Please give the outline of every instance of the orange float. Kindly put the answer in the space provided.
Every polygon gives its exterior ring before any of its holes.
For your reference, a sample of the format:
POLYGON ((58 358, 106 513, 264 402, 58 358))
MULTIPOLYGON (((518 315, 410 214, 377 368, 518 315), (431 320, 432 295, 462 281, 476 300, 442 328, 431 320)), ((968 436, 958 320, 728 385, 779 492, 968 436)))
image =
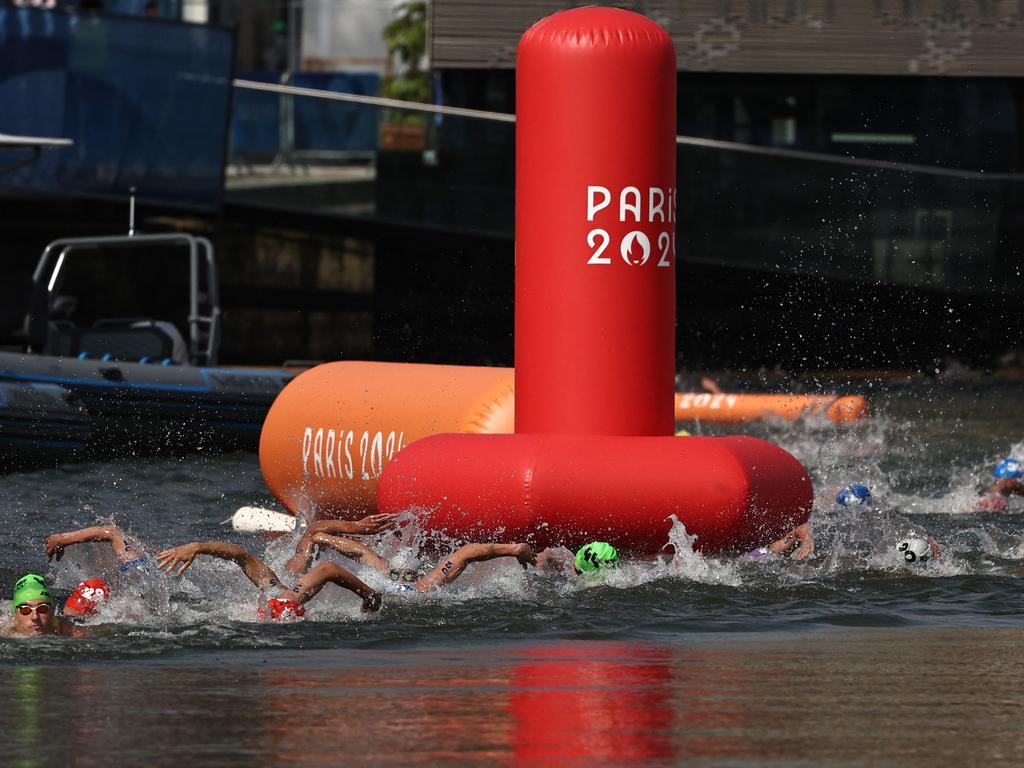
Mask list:
POLYGON ((513 374, 512 369, 347 361, 324 364, 304 372, 285 387, 268 412, 260 438, 260 463, 267 486, 289 511, 313 511, 322 516, 357 515, 374 510, 377 481, 390 459, 403 447, 420 438, 439 433, 510 433, 513 428, 513 374))
POLYGON ((759 394, 701 393, 675 393, 675 417, 677 422, 696 420, 712 423, 741 423, 773 416, 788 420, 794 420, 803 416, 814 416, 823 417, 838 423, 847 423, 863 419, 867 413, 868 403, 864 397, 853 395, 841 396, 827 395, 759 394))

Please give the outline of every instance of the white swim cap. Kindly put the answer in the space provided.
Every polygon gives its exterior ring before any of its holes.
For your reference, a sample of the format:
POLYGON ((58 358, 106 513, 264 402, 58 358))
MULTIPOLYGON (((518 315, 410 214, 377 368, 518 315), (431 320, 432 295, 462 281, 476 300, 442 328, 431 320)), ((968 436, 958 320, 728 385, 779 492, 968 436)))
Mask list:
POLYGON ((897 551, 901 553, 906 563, 917 565, 922 565, 926 564, 931 560, 932 556, 931 546, 927 540, 916 536, 912 536, 900 542, 897 546, 897 551))

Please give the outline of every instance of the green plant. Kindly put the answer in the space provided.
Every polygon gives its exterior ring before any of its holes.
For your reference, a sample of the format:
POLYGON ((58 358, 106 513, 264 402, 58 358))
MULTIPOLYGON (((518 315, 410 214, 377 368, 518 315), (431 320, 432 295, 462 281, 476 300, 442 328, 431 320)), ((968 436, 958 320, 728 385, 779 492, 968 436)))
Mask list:
MULTIPOLYGON (((396 73, 387 77, 382 81, 382 96, 405 101, 429 103, 432 95, 429 73, 421 68, 426 49, 427 2, 411 1, 402 4, 395 9, 396 18, 383 29, 383 39, 390 58, 397 60, 396 73)), ((422 123, 422 116, 415 113, 403 114, 391 111, 387 117, 393 122, 422 123)))

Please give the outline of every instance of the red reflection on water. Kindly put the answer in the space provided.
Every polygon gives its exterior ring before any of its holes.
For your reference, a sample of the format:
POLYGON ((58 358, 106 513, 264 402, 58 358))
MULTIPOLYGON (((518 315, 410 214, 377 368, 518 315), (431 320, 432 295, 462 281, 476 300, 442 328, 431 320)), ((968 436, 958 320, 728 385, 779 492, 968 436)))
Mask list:
POLYGON ((513 654, 530 660, 513 668, 510 680, 513 689, 509 704, 514 720, 513 750, 516 762, 524 764, 555 764, 559 758, 583 759, 621 763, 674 756, 675 750, 672 735, 673 716, 671 651, 628 643, 576 643, 565 646, 527 649, 513 654))

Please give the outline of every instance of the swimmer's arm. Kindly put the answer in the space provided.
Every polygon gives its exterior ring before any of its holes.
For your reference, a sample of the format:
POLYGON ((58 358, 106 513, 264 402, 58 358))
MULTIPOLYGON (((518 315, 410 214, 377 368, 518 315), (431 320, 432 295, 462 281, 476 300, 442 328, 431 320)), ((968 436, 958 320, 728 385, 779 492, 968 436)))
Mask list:
POLYGON ((796 535, 800 543, 798 550, 791 556, 791 559, 798 560, 803 560, 809 557, 814 552, 815 544, 810 521, 794 528, 792 533, 796 535))
POLYGON ((126 543, 123 534, 117 526, 113 524, 86 528, 68 532, 54 534, 48 537, 45 543, 48 559, 61 560, 65 547, 87 542, 109 542, 119 559, 124 560, 129 552, 129 548, 126 543))
POLYGON ((261 560, 240 545, 215 541, 213 542, 194 542, 160 552, 157 556, 157 565, 167 573, 172 573, 177 567, 177 575, 182 575, 190 566, 197 555, 207 555, 236 563, 254 585, 264 590, 278 585, 280 581, 274 572, 261 560))
MULTIPOLYGON (((307 529, 297 544, 295 553, 286 565, 286 569, 293 573, 301 573, 308 569, 313 559, 316 543, 326 543, 313 540, 317 535, 366 535, 378 533, 393 525, 399 515, 382 513, 367 516, 358 521, 328 520, 314 521, 307 529)), ((348 557, 358 558, 343 552, 348 557)), ((329 542, 326 546, 332 546, 329 542)))
POLYGON ((768 550, 775 554, 787 555, 792 552, 791 559, 800 560, 806 559, 813 553, 815 544, 811 529, 811 525, 809 521, 792 529, 781 538, 768 545, 768 550))
POLYGON ((307 530, 300 539, 296 546, 294 555, 289 559, 285 565, 286 572, 294 573, 303 573, 308 569, 314 557, 315 549, 315 543, 313 539, 314 534, 307 530))
POLYGON ((294 598, 298 603, 306 603, 313 597, 328 583, 333 583, 354 593, 363 600, 363 611, 375 611, 379 609, 382 601, 379 593, 367 585, 348 570, 334 563, 322 563, 301 577, 293 588, 294 598))
POLYGON ((452 582, 460 575, 468 564, 503 557, 515 557, 524 567, 536 564, 537 555, 528 544, 491 544, 471 544, 461 547, 444 560, 432 571, 415 584, 418 591, 427 591, 452 582))
POLYGON ((295 547, 295 553, 284 567, 293 573, 301 573, 308 568, 313 559, 313 553, 317 544, 336 550, 346 557, 366 563, 371 567, 386 573, 388 569, 387 561, 380 558, 367 545, 332 535, 332 531, 338 528, 348 529, 354 526, 361 526, 361 530, 365 532, 367 527, 362 525, 372 518, 389 518, 385 522, 391 522, 396 515, 371 515, 355 522, 350 522, 343 520, 319 520, 308 527, 295 547))
POLYGON ((1024 496, 1024 482, 1013 478, 1000 478, 989 489, 988 493, 997 493, 1003 496, 1019 495, 1024 496))
POLYGON ((326 546, 355 561, 363 563, 383 573, 388 573, 390 569, 388 562, 379 556, 368 547, 360 542, 348 538, 321 533, 316 533, 313 538, 313 543, 319 545, 326 546))
POLYGON ((324 533, 334 535, 368 535, 380 533, 394 526, 398 517, 398 513, 380 513, 369 515, 358 521, 334 520, 321 520, 311 523, 307 530, 307 534, 312 535, 318 533, 324 533))
POLYGON ((76 625, 69 621, 64 620, 58 617, 53 617, 56 624, 56 634, 66 637, 87 637, 92 636, 92 633, 85 629, 76 625))

